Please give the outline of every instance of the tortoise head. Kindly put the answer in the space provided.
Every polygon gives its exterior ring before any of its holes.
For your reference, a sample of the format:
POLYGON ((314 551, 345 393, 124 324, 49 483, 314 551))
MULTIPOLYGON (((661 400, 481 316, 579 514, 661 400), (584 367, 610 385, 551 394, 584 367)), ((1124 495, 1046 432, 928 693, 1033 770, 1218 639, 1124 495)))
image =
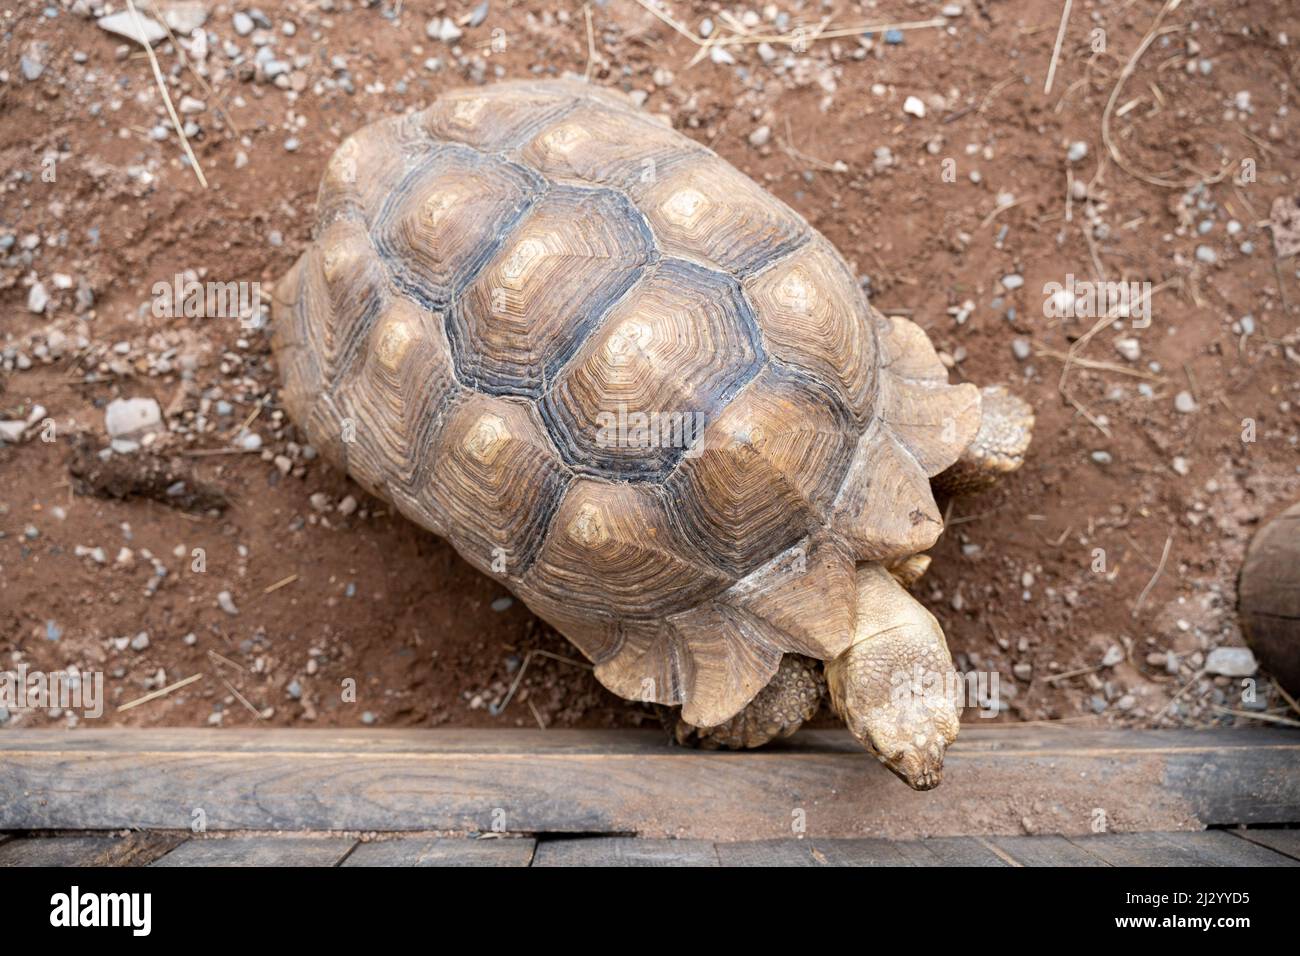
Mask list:
POLYGON ((941 783, 944 754, 959 730, 953 666, 942 632, 935 618, 903 589, 894 576, 877 564, 862 564, 857 569, 858 614, 852 643, 841 655, 825 665, 833 707, 856 738, 892 772, 915 790, 929 790, 941 783))

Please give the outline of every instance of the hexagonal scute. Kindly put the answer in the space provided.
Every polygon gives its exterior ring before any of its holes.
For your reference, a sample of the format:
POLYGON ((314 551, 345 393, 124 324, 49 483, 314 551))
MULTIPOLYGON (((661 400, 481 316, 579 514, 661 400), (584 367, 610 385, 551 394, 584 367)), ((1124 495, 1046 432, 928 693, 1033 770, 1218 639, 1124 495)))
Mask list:
POLYGON ((754 319, 737 283, 728 276, 679 260, 661 260, 613 309, 598 331, 589 337, 540 402, 541 412, 563 457, 576 471, 626 480, 658 480, 667 474, 734 394, 757 373, 765 360, 754 319))
POLYGON ((463 143, 487 152, 505 151, 514 148, 535 134, 537 130, 574 109, 573 92, 558 84, 543 86, 526 83, 504 83, 486 87, 453 90, 440 95, 437 100, 417 116, 417 120, 429 134, 439 139, 463 143))
POLYGON ((692 259, 743 277, 791 251, 808 238, 809 229, 798 215, 729 164, 708 153, 688 163, 682 163, 646 183, 637 182, 628 190, 646 217, 664 254, 692 259))
POLYGON ((611 190, 557 186, 537 201, 506 237, 493 258, 456 301, 448 328, 460 380, 487 393, 537 396, 610 309, 625 294, 657 252, 645 222, 624 196, 611 190))
POLYGON ((648 114, 595 101, 579 103, 574 109, 543 128, 519 149, 520 159, 553 180, 598 183, 626 190, 638 184, 648 186, 681 163, 709 156, 708 152, 688 138, 655 120, 648 114))
POLYGON ((338 219, 327 226, 305 256, 301 268, 299 307, 303 315, 303 327, 319 362, 324 387, 331 391, 354 363, 374 321, 389 299, 388 276, 363 226, 353 219, 338 219))
POLYGON ((432 147, 417 167, 407 174, 386 199, 372 229, 376 245, 392 268, 394 281, 430 311, 442 311, 494 255, 501 242, 545 188, 544 180, 525 168, 456 144, 432 147))
POLYGON ((270 330, 276 361, 280 368, 282 381, 281 400, 295 422, 306 421, 312 401, 327 385, 318 360, 318 351, 311 338, 312 330, 307 320, 306 301, 303 293, 305 273, 314 252, 310 247, 275 285, 272 297, 272 319, 270 330))
POLYGON ((742 282, 752 303, 770 354, 784 362, 799 367, 832 384, 851 409, 857 422, 864 423, 870 414, 879 359, 876 337, 868 304, 842 259, 826 241, 818 237, 742 282))
MULTIPOLYGON (((432 447, 438 422, 460 388, 455 379, 440 314, 429 313, 407 298, 397 298, 379 317, 369 335, 363 359, 337 389, 335 400, 344 417, 355 423, 348 452, 349 469, 364 485, 386 489, 385 497, 396 501, 399 494, 414 495, 423 482, 434 456, 432 447)), ((443 525, 436 524, 433 529, 443 534, 443 525)))
POLYGON ((530 566, 573 475, 559 460, 530 403, 465 391, 452 409, 448 410, 428 453, 431 462, 420 498, 429 497, 428 510, 445 515, 449 538, 465 559, 486 573, 515 577, 530 566))
POLYGON ((665 485, 670 510, 695 548, 709 554, 723 569, 738 577, 748 573, 820 527, 842 482, 857 444, 859 428, 832 389, 805 375, 786 368, 769 366, 752 382, 707 427, 703 440, 687 455, 665 485))
POLYGON ((520 584, 520 595, 544 615, 547 607, 566 608, 568 614, 588 613, 598 616, 650 620, 685 609, 726 588, 731 582, 673 530, 658 488, 580 477, 574 481, 556 515, 538 557, 520 584))
POLYGON ((372 223, 386 196, 433 145, 427 136, 408 115, 388 117, 364 127, 344 140, 332 155, 325 168, 317 195, 317 223, 323 226, 337 218, 353 218, 368 225, 372 223))

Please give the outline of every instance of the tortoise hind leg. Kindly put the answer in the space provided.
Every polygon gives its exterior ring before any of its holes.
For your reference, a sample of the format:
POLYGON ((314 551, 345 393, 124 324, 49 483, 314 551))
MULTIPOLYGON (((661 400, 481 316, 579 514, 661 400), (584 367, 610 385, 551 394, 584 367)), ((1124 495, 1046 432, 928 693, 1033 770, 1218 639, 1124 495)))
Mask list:
POLYGON ((1018 469, 1022 464, 1031 439, 1035 418, 1030 405, 1000 385, 981 389, 981 421, 976 436, 955 463, 932 479, 932 486, 938 494, 953 496, 983 491, 995 484, 1001 477, 1018 469))
POLYGON ((815 715, 827 691, 821 662, 796 654, 785 654, 770 682, 738 713, 723 724, 706 728, 696 727, 682 720, 678 708, 659 707, 658 711, 666 728, 678 744, 706 749, 742 749, 759 747, 775 739, 792 735, 801 724, 815 715))

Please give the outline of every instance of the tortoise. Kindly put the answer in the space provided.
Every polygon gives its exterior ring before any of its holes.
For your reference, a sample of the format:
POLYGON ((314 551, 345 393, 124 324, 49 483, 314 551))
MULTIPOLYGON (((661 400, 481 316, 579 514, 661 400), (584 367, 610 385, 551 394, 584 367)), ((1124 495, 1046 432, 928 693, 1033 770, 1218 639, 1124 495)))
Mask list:
POLYGON ((947 370, 920 326, 873 309, 840 253, 803 218, 715 154, 611 91, 568 79, 448 91, 422 111, 379 120, 346 139, 329 160, 320 186, 315 238, 274 289, 272 331, 284 406, 312 444, 368 491, 451 543, 465 560, 504 584, 583 652, 603 685, 623 697, 673 708, 678 740, 748 748, 791 733, 815 712, 827 685, 833 709, 888 768, 917 790, 938 784, 945 749, 958 733, 958 712, 952 699, 898 692, 917 673, 948 675, 953 665, 937 620, 902 586, 922 571, 943 525, 930 479, 956 490, 978 487, 1022 463, 1033 419, 1026 405, 1003 390, 948 383, 947 370))

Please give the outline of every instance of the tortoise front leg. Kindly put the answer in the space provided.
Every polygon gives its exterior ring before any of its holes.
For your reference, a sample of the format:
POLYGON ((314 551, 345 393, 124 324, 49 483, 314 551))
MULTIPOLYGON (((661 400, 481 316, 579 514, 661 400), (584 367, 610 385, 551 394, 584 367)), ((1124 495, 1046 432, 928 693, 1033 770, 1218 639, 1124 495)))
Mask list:
POLYGON ((708 749, 741 749, 759 747, 774 739, 789 736, 817 712, 826 692, 821 662, 796 654, 785 654, 771 680, 746 707, 729 720, 718 726, 703 728, 694 726, 681 719, 679 708, 662 708, 659 715, 678 744, 708 749))
POLYGON ((981 390, 981 420, 976 436, 954 464, 932 479, 932 486, 938 494, 950 497, 987 490, 1003 476, 1018 469, 1022 464, 1031 440, 1035 417, 1029 404, 1002 386, 990 386, 981 390))

